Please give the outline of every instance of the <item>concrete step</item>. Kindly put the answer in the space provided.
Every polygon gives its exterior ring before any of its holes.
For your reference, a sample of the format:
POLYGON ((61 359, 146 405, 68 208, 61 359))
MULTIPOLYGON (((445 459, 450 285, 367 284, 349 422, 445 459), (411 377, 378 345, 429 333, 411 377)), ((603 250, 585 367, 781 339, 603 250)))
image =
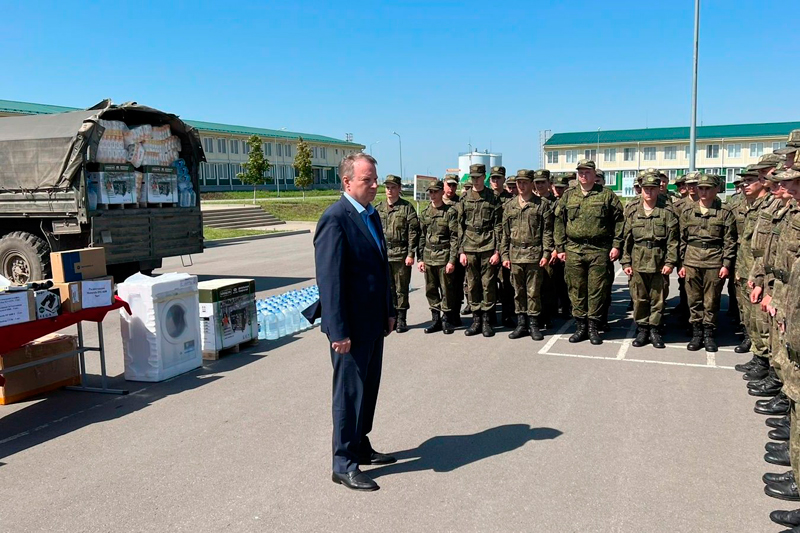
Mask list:
POLYGON ((277 219, 272 215, 271 215, 262 211, 261 212, 237 214, 214 216, 203 216, 204 221, 216 222, 233 221, 264 219, 277 219))
POLYGON ((255 207, 251 208, 241 208, 223 209, 203 210, 203 216, 223 216, 241 214, 247 214, 263 212, 263 210, 259 207, 255 207))
POLYGON ((283 225, 286 222, 278 220, 273 221, 260 221, 240 222, 218 223, 214 223, 210 224, 204 223, 204 226, 222 229, 241 229, 283 225))

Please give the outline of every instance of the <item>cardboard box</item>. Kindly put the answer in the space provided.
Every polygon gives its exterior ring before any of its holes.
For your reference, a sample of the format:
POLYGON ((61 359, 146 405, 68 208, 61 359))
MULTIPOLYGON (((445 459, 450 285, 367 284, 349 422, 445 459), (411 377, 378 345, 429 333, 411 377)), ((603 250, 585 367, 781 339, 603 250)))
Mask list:
POLYGON ((174 167, 166 166, 143 166, 144 176, 144 188, 147 203, 178 203, 177 171, 174 167))
POLYGON ((97 164, 97 172, 87 172, 88 187, 96 192, 98 204, 116 205, 123 204, 134 204, 138 202, 137 195, 136 180, 133 166, 122 164, 97 164))
POLYGON ((36 320, 36 308, 34 292, 30 290, 22 291, 6 291, 0 292, 0 326, 6 326, 28 322, 36 320))
POLYGON ((58 291, 52 290, 40 290, 34 292, 36 312, 36 320, 55 317, 59 315, 61 308, 61 300, 58 291))
POLYGON ((88 279, 99 278, 107 276, 105 253, 104 248, 100 247, 54 252, 50 256, 54 283, 66 283, 88 279))
POLYGON ((201 342, 203 352, 216 352, 258 338, 258 324, 256 316, 255 292, 255 281, 251 279, 218 279, 198 283, 199 299, 200 304, 201 342))
POLYGON ((53 289, 58 291, 61 301, 61 307, 64 312, 73 313, 86 309, 109 306, 113 304, 114 300, 114 286, 112 277, 106 277, 104 278, 66 283, 55 283, 53 289))
POLYGON ((77 344, 76 337, 58 334, 54 334, 41 338, 14 351, 0 356, 0 371, 6 379, 5 386, 0 387, 0 406, 20 401, 32 396, 67 386, 80 384, 80 378, 77 354, 67 357, 15 372, 4 373, 3 370, 26 363, 77 350, 77 344))

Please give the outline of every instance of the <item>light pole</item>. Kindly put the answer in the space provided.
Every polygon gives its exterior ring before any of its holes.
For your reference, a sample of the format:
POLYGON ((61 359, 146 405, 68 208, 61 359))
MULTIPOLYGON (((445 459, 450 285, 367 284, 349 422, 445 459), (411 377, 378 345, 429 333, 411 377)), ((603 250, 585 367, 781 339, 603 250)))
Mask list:
POLYGON ((398 136, 399 146, 400 165, 401 169, 400 174, 401 182, 402 184, 403 176, 403 172, 402 151, 402 146, 401 137, 395 130, 391 133, 398 136))
POLYGON ((690 171, 696 171, 696 124, 697 102, 697 84, 698 66, 699 44, 699 28, 700 0, 695 0, 694 37, 693 70, 692 107, 692 111, 690 131, 690 171))
POLYGON ((379 144, 380 142, 381 141, 376 141, 370 144, 369 152, 370 150, 370 154, 371 156, 373 152, 372 148, 375 144, 379 144))

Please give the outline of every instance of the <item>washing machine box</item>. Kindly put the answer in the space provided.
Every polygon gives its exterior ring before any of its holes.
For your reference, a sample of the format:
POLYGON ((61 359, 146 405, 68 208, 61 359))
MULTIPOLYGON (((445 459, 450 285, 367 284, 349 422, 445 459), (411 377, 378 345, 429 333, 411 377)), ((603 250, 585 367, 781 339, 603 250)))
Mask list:
POLYGON ((199 313, 201 326, 202 348, 204 352, 213 352, 222 350, 257 338, 258 329, 255 298, 255 281, 251 279, 218 279, 198 283, 200 307, 199 313))

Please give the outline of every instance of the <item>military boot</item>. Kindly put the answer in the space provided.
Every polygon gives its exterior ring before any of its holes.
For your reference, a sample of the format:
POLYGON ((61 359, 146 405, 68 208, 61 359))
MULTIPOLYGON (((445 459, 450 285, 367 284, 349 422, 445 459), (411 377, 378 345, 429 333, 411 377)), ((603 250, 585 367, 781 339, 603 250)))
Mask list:
POLYGON ((465 336, 473 336, 481 332, 481 324, 482 320, 481 311, 474 311, 473 314, 473 319, 472 323, 469 328, 465 329, 465 336))
POLYGON ((575 321, 576 326, 576 330, 574 334, 569 337, 569 343, 576 343, 581 342, 588 339, 588 332, 586 318, 576 318, 575 321))
POLYGON ((770 400, 760 400, 755 403, 754 411, 759 414, 770 415, 784 415, 789 413, 790 407, 790 401, 786 395, 782 392, 781 392, 770 400))
POLYGON ((511 339, 515 339, 519 338, 528 334, 527 316, 524 314, 519 314, 517 320, 517 324, 515 329, 507 336, 511 339))
POLYGON ((704 343, 706 351, 711 352, 718 352, 718 347, 714 337, 715 329, 714 331, 714 326, 706 325, 704 328, 704 343))
POLYGON ((742 341, 739 345, 734 348, 734 352, 740 354, 749 352, 752 344, 747 332, 745 331, 744 337, 742 341))
POLYGON ((657 327, 651 327, 650 332, 650 339, 651 343, 654 348, 661 349, 665 348, 665 344, 662 338, 661 333, 657 327))
MULTIPOLYGON (((794 528, 800 526, 800 510, 788 511, 777 510, 770 513, 770 519, 774 522, 783 526, 794 528)), ((795 530, 785 530, 790 532, 795 530)))
POLYGON ((448 321, 449 324, 454 327, 459 327, 463 325, 461 317, 458 309, 451 311, 448 321))
POLYGON ((735 365, 734 368, 736 371, 743 372, 747 372, 751 370, 756 367, 765 366, 764 360, 756 355, 753 355, 750 361, 740 364, 735 365))
POLYGON ((771 483, 790 482, 795 481, 794 475, 792 470, 785 471, 787 472, 777 474, 773 473, 767 473, 762 476, 762 481, 766 484, 771 483))
POLYGON ((442 313, 441 325, 443 333, 447 335, 452 334, 454 331, 453 325, 449 322, 448 313, 442 313))
POLYGON ((790 441, 790 428, 786 427, 774 429, 768 432, 768 437, 773 440, 778 441, 790 441))
POLYGON ((406 320, 406 316, 407 310, 397 310, 397 315, 395 332, 399 333, 403 333, 408 331, 408 328, 406 320))
POLYGON ((702 324, 698 323, 694 323, 692 326, 692 338, 687 346, 687 350, 692 351, 696 351, 700 350, 703 346, 703 329, 702 324))
POLYGON ((588 322, 588 333, 589 339, 592 345, 602 345, 603 341, 599 333, 600 325, 600 321, 591 319, 588 322))
POLYGON ((769 373, 769 365, 765 366, 757 366, 743 374, 742 378, 747 381, 755 381, 763 379, 767 377, 769 373))
POLYGON ((631 344, 634 347, 641 347, 645 345, 648 341, 650 336, 650 332, 646 326, 639 326, 637 329, 637 333, 635 338, 631 344))
POLYGON ((530 329, 530 335, 532 339, 536 341, 540 341, 544 339, 544 337, 540 330, 539 322, 539 318, 534 316, 529 317, 530 329))
POLYGON ((429 326, 424 329, 424 333, 428 334, 431 333, 437 332, 442 330, 442 319, 441 314, 439 310, 431 309, 432 318, 432 322, 429 326))
MULTIPOLYGON (((490 320, 483 319, 482 326, 482 335, 485 337, 493 337, 495 333, 490 320)), ((492 314, 496 316, 496 312, 495 314, 494 311, 491 311, 492 314)))

